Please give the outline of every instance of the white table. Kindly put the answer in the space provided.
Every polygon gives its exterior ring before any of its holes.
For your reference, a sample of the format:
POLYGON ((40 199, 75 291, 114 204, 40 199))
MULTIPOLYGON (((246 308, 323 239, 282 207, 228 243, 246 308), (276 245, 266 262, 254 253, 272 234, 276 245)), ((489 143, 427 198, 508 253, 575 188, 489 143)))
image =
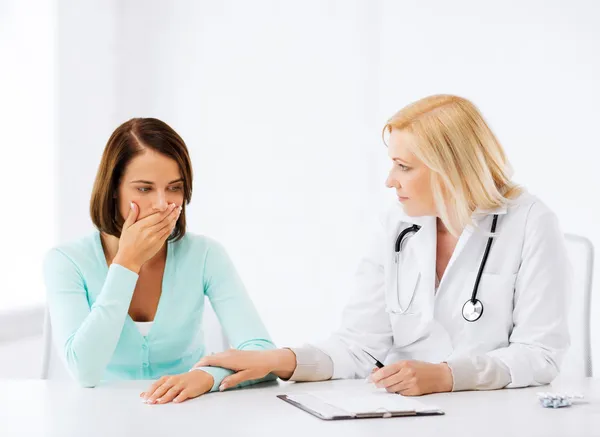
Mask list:
POLYGON ((0 380, 0 437, 19 435, 70 437, 119 436, 300 436, 304 437, 361 436, 375 437, 388 436, 463 436, 476 435, 488 437, 501 436, 600 436, 600 379, 582 379, 577 381, 560 382, 544 387, 493 391, 438 394, 422 397, 422 401, 439 406, 447 413, 443 416, 370 419, 326 422, 314 417, 276 398, 276 394, 299 391, 351 387, 364 381, 332 381, 317 383, 270 383, 245 389, 207 395, 181 404, 147 405, 139 401, 138 394, 149 385, 144 381, 131 381, 89 389, 80 388, 71 383, 35 380, 0 380), (585 395, 587 403, 561 409, 545 409, 540 406, 535 395, 537 391, 559 391, 580 392, 585 395))

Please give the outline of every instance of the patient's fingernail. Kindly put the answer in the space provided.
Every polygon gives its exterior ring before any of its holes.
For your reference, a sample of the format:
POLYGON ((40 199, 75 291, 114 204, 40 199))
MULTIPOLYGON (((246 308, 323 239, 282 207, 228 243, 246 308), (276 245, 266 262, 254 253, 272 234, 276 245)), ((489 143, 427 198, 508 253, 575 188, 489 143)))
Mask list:
POLYGON ((219 391, 221 391, 221 392, 225 390, 227 387, 227 385, 225 384, 221 384, 219 387, 219 391))

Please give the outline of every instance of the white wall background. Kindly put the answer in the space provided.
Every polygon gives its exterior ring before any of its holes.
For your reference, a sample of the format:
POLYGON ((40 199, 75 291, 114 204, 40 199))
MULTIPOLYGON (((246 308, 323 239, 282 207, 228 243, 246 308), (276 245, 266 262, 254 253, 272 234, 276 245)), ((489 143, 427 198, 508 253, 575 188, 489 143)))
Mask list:
POLYGON ((43 0, 0 0, 0 186, 2 199, 0 203, 0 227, 2 234, 0 245, 0 377, 36 377, 39 373, 41 361, 41 343, 42 311, 40 307, 45 298, 41 267, 42 258, 50 246, 55 244, 58 237, 55 225, 55 157, 56 131, 55 118, 56 76, 55 13, 54 2, 43 0))
POLYGON ((52 2, 41 0, 31 0, 28 4, 14 0, 0 0, 0 132, 0 185, 2 192, 0 203, 0 228, 3 232, 0 254, 0 312, 5 309, 36 304, 44 300, 43 280, 39 263, 48 247, 56 242, 56 234, 54 218, 54 185, 55 127, 54 119, 55 107, 55 47, 53 35, 55 22, 52 2))
MULTIPOLYGON (((365 234, 365 223, 389 197, 382 186, 388 168, 379 134, 386 119, 402 106, 425 95, 443 92, 461 94, 478 104, 507 150, 516 171, 516 178, 556 210, 566 231, 588 236, 600 249, 600 208, 596 199, 600 186, 595 174, 599 145, 595 128, 600 97, 600 27, 600 4, 592 1, 512 1, 497 3, 460 0, 451 2, 374 0, 281 2, 271 1, 88 1, 58 1, 58 210, 59 240, 70 240, 92 230, 88 215, 89 194, 102 150, 112 130, 121 122, 136 115, 163 118, 181 134, 190 148, 196 176, 194 197, 189 213, 190 230, 217 238, 227 246, 277 344, 296 344, 323 336, 337 325, 365 234)), ((600 371, 600 326, 593 324, 597 375, 600 371)), ((595 294, 600 293, 600 266, 597 261, 595 294)), ((593 315, 600 311, 600 299, 593 300, 593 315)))
POLYGON ((64 2, 59 20, 61 55, 61 83, 66 84, 60 91, 61 129, 61 154, 79 164, 61 160, 61 239, 72 239, 91 229, 86 207, 97 164, 106 140, 118 123, 134 116, 156 116, 169 122, 187 141, 195 167, 195 190, 190 212, 190 230, 215 237, 227 246, 277 343, 293 344, 325 334, 336 326, 338 302, 350 288, 357 252, 354 248, 373 182, 369 164, 374 150, 384 151, 374 133, 380 126, 373 117, 374 97, 372 85, 377 81, 377 52, 372 50, 377 34, 373 26, 377 11, 363 2, 310 2, 284 7, 275 2, 265 3, 229 2, 178 2, 174 5, 157 2, 128 2, 109 12, 114 5, 99 2, 93 27, 80 18, 90 6, 64 2), (89 106, 97 91, 90 84, 100 82, 101 100, 89 106), (94 26, 113 30, 108 38, 94 26), (94 62, 77 62, 82 54, 94 62))

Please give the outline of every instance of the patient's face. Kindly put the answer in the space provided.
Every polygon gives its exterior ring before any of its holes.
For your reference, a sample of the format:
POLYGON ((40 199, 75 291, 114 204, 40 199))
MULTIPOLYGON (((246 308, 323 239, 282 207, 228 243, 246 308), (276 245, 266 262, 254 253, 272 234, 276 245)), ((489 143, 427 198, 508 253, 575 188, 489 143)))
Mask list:
POLYGON ((118 197, 119 211, 124 220, 128 216, 131 202, 137 203, 139 210, 138 220, 157 212, 165 211, 170 203, 174 203, 178 206, 183 205, 184 195, 184 184, 180 170, 176 161, 151 149, 145 148, 145 150, 130 161, 125 170, 118 189, 118 197))

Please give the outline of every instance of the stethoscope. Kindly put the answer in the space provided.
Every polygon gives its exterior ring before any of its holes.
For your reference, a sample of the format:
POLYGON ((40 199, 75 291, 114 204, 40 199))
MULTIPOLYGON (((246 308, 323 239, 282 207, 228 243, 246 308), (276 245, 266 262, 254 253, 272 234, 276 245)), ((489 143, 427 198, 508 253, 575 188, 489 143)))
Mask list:
MULTIPOLYGON (((480 319, 483 313, 484 308, 482 302, 477 297, 478 289, 482 274, 484 270, 491 247, 498 219, 498 215, 494 215, 491 227, 491 235, 488 239, 484 254, 478 271, 471 298, 466 301, 462 308, 462 314, 464 319, 469 322, 474 322, 480 319)), ((418 232, 421 227, 415 224, 401 231, 396 240, 395 245, 396 278, 398 278, 399 261, 399 255, 404 238, 409 234, 418 232)), ((403 310, 398 299, 398 306, 400 310, 397 314, 404 314, 408 312, 413 302, 415 295, 414 290, 407 308, 403 310)), ((398 286, 396 282, 396 292, 399 293, 398 286)))

